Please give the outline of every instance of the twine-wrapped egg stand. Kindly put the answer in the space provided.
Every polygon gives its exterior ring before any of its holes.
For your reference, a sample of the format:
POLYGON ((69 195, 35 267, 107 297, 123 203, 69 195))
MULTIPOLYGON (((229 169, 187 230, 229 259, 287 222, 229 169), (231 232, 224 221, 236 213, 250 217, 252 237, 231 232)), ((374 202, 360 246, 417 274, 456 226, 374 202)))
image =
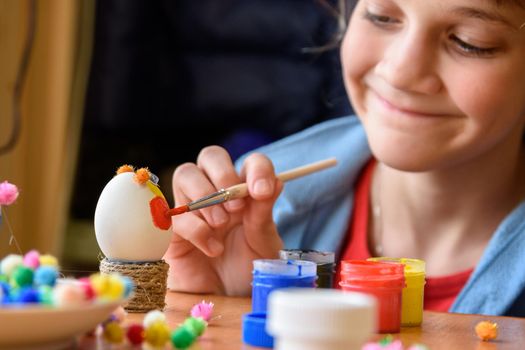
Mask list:
POLYGON ((141 313, 156 309, 163 310, 165 306, 165 298, 167 290, 167 286, 168 264, 162 260, 150 262, 130 262, 114 261, 104 258, 100 263, 100 272, 105 274, 118 273, 131 278, 134 283, 134 290, 131 296, 123 306, 126 311, 133 313, 141 313))
POLYGON ((171 230, 163 230, 155 226, 152 220, 149 202, 156 197, 164 197, 156 184, 156 177, 143 167, 135 172, 131 166, 123 166, 117 171, 117 175, 110 180, 101 193, 95 212, 95 228, 96 238, 100 248, 105 256, 100 262, 100 272, 104 274, 118 273, 128 277, 134 282, 134 288, 133 293, 123 306, 129 312, 145 312, 156 309, 161 310, 165 307, 165 299, 167 288, 168 265, 162 258, 168 247, 171 240, 171 230))

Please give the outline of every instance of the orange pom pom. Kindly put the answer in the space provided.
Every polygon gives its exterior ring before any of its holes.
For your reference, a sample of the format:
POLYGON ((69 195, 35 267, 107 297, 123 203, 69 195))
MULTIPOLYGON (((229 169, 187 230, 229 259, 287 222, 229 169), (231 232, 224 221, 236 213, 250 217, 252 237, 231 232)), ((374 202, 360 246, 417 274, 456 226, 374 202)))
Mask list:
POLYGON ((475 331, 477 335, 481 340, 485 341, 492 340, 496 338, 498 334, 498 327, 497 323, 495 323, 488 321, 480 321, 475 327, 475 331))
POLYGON ((141 168, 136 171, 135 176, 134 178, 137 183, 141 184, 145 184, 150 178, 150 173, 148 169, 146 168, 141 168))
POLYGON ((117 170, 117 175, 122 173, 129 172, 133 172, 134 170, 133 166, 125 164, 125 165, 120 166, 117 170))

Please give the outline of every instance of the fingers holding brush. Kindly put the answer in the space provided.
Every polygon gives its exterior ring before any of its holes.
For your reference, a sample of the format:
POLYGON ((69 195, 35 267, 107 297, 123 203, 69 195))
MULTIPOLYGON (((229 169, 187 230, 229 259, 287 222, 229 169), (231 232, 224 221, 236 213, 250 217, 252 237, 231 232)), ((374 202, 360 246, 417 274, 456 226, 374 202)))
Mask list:
MULTIPOLYGON (((175 200, 177 204, 184 204, 216 191, 215 187, 206 174, 196 164, 190 163, 186 163, 176 168, 174 173, 172 183, 175 200)), ((194 211, 187 215, 195 215, 205 219, 210 226, 217 228, 223 226, 228 222, 229 216, 221 204, 210 207, 194 211)))
MULTIPOLYGON (((210 146, 203 149, 199 154, 197 161, 198 166, 206 175, 215 188, 214 192, 240 183, 241 179, 237 173, 231 158, 227 151, 223 148, 218 146, 210 146)), ((232 213, 241 210, 245 204, 244 199, 240 198, 228 201, 222 205, 227 211, 232 213)))

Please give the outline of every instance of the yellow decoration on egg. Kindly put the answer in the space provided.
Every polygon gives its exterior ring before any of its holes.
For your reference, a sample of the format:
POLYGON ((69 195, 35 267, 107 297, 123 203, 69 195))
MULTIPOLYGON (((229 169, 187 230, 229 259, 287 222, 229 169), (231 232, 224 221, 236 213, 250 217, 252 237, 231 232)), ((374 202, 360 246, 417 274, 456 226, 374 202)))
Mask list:
POLYGON ((165 199, 165 198, 159 187, 154 184, 150 181, 149 180, 146 184, 146 185, 151 191, 152 192, 157 196, 161 197, 165 199))

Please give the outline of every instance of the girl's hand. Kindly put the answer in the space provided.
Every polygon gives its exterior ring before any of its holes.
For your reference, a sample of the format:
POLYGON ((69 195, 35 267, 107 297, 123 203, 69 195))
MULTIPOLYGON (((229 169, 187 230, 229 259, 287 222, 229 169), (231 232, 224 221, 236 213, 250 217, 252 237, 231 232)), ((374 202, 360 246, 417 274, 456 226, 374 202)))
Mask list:
POLYGON ((240 176, 236 173, 232 160, 223 148, 211 145, 200 152, 196 164, 188 163, 178 166, 173 175, 173 189, 176 205, 182 205, 224 188, 244 182, 248 184, 249 196, 172 217, 172 229, 175 235, 164 258, 170 265, 168 287, 173 290, 202 293, 215 293, 231 295, 248 295, 251 290, 252 260, 262 258, 277 258, 282 244, 272 217, 273 206, 282 189, 282 182, 277 179, 271 161, 264 155, 255 153, 246 158, 240 176))

